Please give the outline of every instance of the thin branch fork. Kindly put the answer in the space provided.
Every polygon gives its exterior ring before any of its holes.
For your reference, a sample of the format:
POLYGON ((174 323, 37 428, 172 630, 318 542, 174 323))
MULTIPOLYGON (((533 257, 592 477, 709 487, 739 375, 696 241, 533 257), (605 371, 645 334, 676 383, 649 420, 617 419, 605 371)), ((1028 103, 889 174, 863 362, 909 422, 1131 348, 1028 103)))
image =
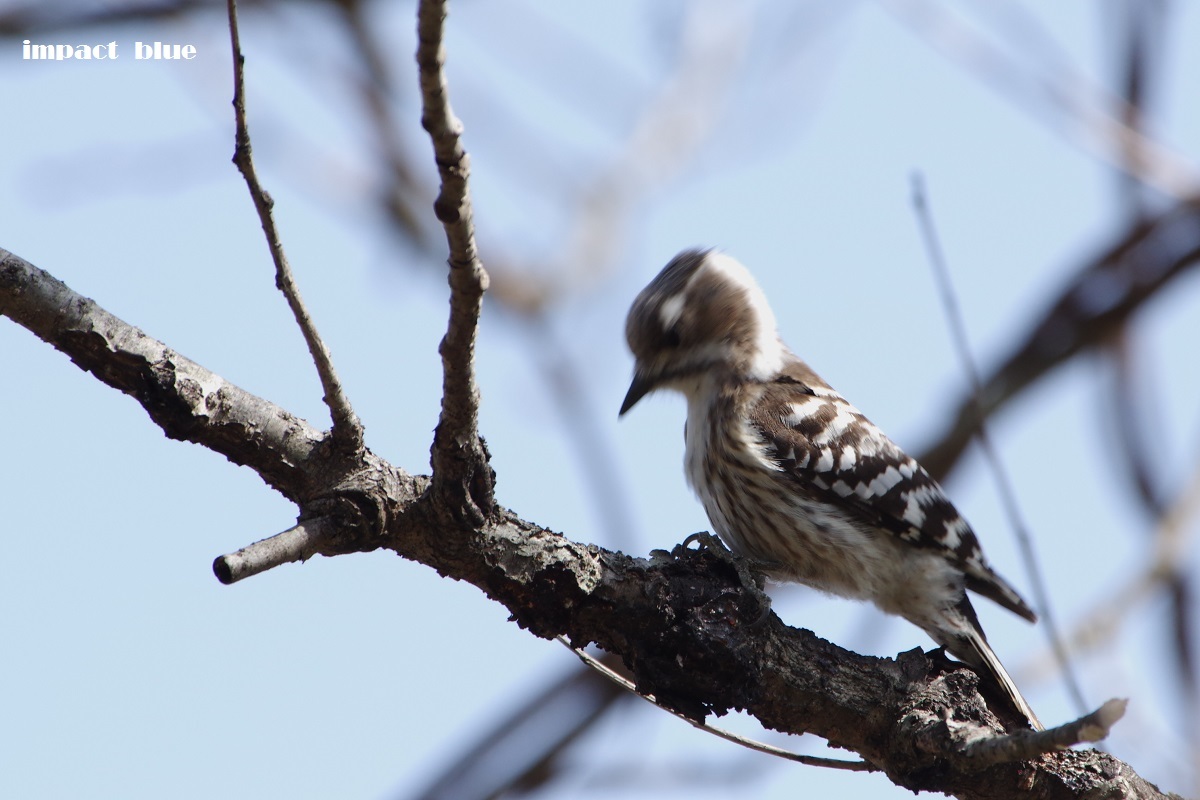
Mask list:
POLYGON ((443 404, 431 451, 434 490, 457 501, 459 512, 480 523, 494 511, 494 476, 490 468, 487 448, 478 435, 479 392, 474 369, 474 354, 483 295, 490 282, 479 258, 474 237, 472 206, 468 189, 469 157, 460 142, 462 124, 451 109, 443 68, 445 61, 444 34, 447 9, 445 0, 421 0, 418 9, 418 46, 416 55, 422 102, 422 125, 430 135, 441 180, 440 190, 433 207, 445 230, 449 249, 450 314, 447 331, 439 349, 443 363, 443 404))
POLYGON ((304 303, 285 254, 273 215, 273 200, 260 183, 254 164, 246 114, 244 82, 244 57, 240 45, 236 0, 227 0, 234 73, 235 150, 233 160, 245 180, 259 217, 276 270, 276 286, 284 295, 300 329, 317 370, 324 394, 324 400, 330 410, 333 440, 348 452, 355 453, 363 448, 364 434, 362 424, 353 410, 340 382, 328 351, 304 303))

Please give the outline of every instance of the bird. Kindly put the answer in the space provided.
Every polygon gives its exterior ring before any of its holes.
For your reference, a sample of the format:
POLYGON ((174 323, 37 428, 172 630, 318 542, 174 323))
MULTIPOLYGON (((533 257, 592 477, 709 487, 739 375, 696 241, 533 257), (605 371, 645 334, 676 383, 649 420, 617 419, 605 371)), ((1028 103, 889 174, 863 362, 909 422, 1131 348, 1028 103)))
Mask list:
POLYGON ((1044 728, 989 644, 966 590, 987 598, 1032 623, 1038 619, 1033 609, 987 562, 975 533, 930 474, 788 348, 778 334, 776 319, 764 293, 746 267, 732 257, 714 249, 689 249, 678 253, 636 297, 626 318, 626 340, 635 360, 632 380, 619 412, 622 417, 647 394, 664 388, 684 394, 687 403, 684 464, 686 478, 723 543, 772 580, 799 582, 831 595, 867 601, 922 628, 942 648, 989 679, 1035 731, 1044 728))

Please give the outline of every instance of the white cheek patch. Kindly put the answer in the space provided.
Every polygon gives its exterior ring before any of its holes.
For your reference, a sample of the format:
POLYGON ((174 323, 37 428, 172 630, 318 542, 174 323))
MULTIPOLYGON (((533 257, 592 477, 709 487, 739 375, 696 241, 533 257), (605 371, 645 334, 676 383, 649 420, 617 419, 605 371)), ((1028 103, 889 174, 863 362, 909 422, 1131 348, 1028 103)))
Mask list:
POLYGON ((664 331, 669 330, 677 323, 682 314, 685 302, 685 293, 678 293, 669 298, 662 303, 659 309, 659 316, 660 322, 664 331))

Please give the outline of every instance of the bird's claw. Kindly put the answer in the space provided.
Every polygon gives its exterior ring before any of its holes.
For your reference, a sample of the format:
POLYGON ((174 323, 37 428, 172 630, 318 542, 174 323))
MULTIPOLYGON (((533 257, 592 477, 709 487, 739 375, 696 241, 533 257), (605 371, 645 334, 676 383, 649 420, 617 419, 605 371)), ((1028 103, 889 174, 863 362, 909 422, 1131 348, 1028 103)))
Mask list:
POLYGON ((709 532, 702 531, 689 534, 678 546, 677 550, 691 550, 691 544, 699 545, 698 549, 707 550, 719 556, 726 555, 733 558, 733 554, 720 539, 709 532))
POLYGON ((766 574, 779 569, 779 564, 740 556, 729 549, 720 538, 709 532, 701 531, 689 535, 674 549, 673 554, 677 557, 683 557, 685 553, 701 550, 706 551, 728 565, 736 572, 742 585, 748 588, 759 603, 763 613, 752 623, 758 625, 770 615, 771 600, 764 590, 766 574))

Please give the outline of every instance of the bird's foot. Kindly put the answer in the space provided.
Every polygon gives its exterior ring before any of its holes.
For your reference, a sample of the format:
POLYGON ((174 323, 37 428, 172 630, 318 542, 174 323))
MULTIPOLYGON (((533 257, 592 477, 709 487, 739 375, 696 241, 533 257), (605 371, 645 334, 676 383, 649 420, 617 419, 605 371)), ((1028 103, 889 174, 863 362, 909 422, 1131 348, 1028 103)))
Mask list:
POLYGON ((733 569, 742 584, 752 593, 762 610, 761 614, 753 624, 758 624, 765 620, 770 612, 771 600, 764 590, 767 575, 778 570, 780 565, 774 562, 740 556, 728 548, 720 538, 708 532, 696 532, 688 536, 672 551, 672 555, 678 558, 683 557, 686 552, 701 550, 706 551, 733 569))

